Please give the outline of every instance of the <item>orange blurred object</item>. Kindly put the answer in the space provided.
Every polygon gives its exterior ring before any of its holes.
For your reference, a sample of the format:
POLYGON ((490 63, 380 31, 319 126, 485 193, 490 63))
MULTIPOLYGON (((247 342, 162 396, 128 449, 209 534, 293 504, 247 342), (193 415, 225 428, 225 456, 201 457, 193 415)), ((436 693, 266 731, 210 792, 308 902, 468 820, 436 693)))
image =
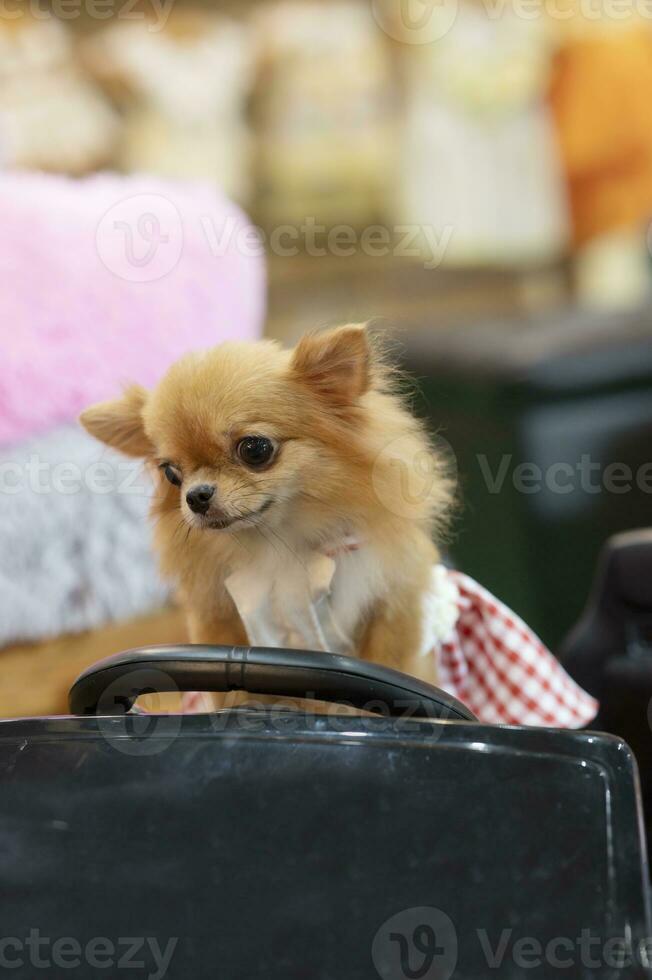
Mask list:
POLYGON ((646 24, 602 32, 570 40, 562 48, 557 57, 552 81, 551 102, 559 133, 561 151, 568 175, 575 240, 578 245, 610 232, 637 227, 652 216, 652 33, 646 24))

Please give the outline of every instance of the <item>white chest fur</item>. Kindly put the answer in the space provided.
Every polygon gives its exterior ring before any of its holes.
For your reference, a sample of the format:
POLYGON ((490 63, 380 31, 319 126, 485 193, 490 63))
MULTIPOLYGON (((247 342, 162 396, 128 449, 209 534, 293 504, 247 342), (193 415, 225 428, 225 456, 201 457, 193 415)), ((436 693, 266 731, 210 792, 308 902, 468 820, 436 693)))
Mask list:
POLYGON ((381 565, 371 549, 363 547, 358 550, 342 552, 337 557, 336 567, 331 586, 330 605, 333 618, 340 631, 348 638, 352 638, 361 619, 376 599, 384 593, 385 583, 381 565))
MULTIPOLYGON (((361 618, 377 598, 384 594, 386 587, 382 574, 382 566, 370 549, 344 553, 338 560, 331 588, 330 605, 333 618, 339 629, 347 638, 351 638, 361 618)), ((423 594, 421 608, 421 639, 419 654, 425 656, 431 653, 434 645, 449 640, 458 620, 460 598, 458 588, 452 575, 443 565, 437 564, 431 570, 429 587, 423 594)))
MULTIPOLYGON (((263 556, 230 576, 226 584, 246 628, 250 643, 254 645, 320 649, 352 655, 358 626, 375 602, 386 595, 388 586, 383 563, 370 546, 339 549, 334 553, 313 552, 302 557, 293 553, 281 562, 278 553, 263 556)), ((423 657, 432 651, 434 645, 448 639, 459 616, 459 592, 452 574, 440 564, 432 567, 429 587, 423 595, 420 616, 421 640, 419 652, 423 657)))

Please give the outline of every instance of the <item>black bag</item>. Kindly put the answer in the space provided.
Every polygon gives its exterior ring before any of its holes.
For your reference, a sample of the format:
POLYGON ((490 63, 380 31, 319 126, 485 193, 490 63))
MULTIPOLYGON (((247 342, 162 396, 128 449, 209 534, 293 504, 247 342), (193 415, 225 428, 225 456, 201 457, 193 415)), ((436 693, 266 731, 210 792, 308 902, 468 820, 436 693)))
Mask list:
POLYGON ((293 651, 179 647, 137 651, 111 658, 83 674, 71 691, 71 717, 16 720, 0 723, 0 971, 14 978, 67 978, 136 977, 314 980, 472 980, 571 977, 575 980, 648 978, 646 939, 651 936, 635 763, 622 741, 600 734, 480 726, 456 699, 402 674, 341 657, 293 651), (133 700, 142 691, 167 690, 240 690, 342 701, 377 711, 374 717, 354 716, 338 707, 326 716, 268 707, 189 716, 133 713, 133 700))

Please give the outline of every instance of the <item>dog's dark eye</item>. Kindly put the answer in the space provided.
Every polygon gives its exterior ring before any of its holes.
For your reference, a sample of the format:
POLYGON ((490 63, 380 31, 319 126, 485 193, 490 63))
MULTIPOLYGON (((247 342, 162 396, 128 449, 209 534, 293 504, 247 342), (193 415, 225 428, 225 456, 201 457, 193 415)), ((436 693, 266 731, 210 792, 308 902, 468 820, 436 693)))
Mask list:
POLYGON ((163 463, 160 467, 168 481, 175 486, 181 486, 182 480, 178 471, 169 463, 163 463))
POLYGON ((236 449, 237 454, 242 461, 247 465, 253 467, 258 467, 268 464, 274 453, 274 445, 270 439, 258 436, 248 436, 241 439, 238 443, 236 449))

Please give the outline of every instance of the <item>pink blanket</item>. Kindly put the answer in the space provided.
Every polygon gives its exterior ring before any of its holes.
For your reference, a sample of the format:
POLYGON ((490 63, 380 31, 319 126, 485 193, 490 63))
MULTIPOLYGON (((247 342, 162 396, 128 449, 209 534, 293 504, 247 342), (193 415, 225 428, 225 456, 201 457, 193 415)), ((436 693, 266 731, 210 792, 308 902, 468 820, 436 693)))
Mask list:
POLYGON ((156 178, 103 175, 81 181, 35 174, 1 174, 0 179, 0 445, 10 444, 70 421, 88 404, 116 394, 127 381, 153 385, 171 362, 188 350, 210 346, 226 339, 254 339, 261 334, 265 302, 264 259, 243 214, 211 186, 170 183, 156 178))

